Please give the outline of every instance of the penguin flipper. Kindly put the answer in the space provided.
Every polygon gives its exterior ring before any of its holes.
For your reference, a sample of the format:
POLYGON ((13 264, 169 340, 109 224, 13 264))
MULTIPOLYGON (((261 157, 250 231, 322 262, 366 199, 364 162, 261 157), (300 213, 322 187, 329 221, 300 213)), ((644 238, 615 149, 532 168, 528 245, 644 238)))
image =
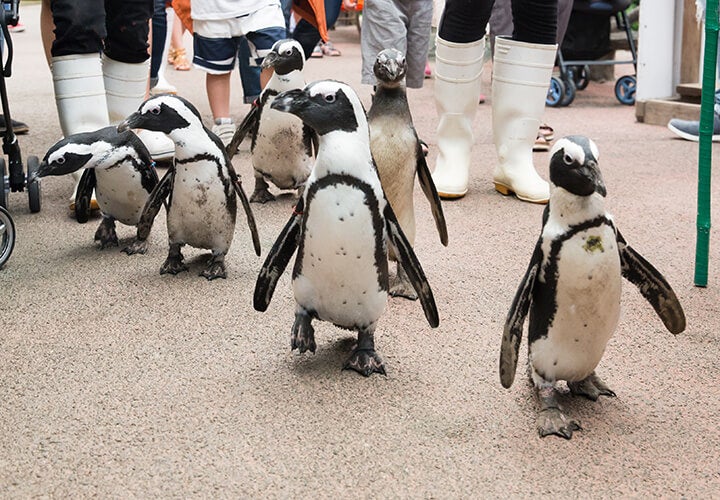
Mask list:
POLYGON ((96 186, 96 178, 94 169, 90 168, 86 168, 83 173, 77 187, 75 199, 75 206, 74 210, 76 219, 78 223, 86 223, 89 219, 91 211, 91 201, 93 192, 96 186))
POLYGON ((299 243, 304 199, 300 198, 291 217, 281 232, 267 256, 259 273, 254 292, 253 303, 255 310, 262 312, 266 311, 275 289, 278 280, 287 266, 299 243))
POLYGON ((444 246, 448 246, 448 233, 445 219, 440 199, 430 173, 420 142, 417 142, 416 153, 417 162, 416 169, 419 183, 425 196, 430 204, 432 213, 440 238, 441 242, 444 246))
POLYGON ((532 293, 542 260, 542 252, 541 241, 537 242, 527 270, 519 286, 506 319, 501 345, 499 368, 501 383, 505 388, 510 388, 513 383, 516 371, 519 350, 523 332, 523 326, 532 301, 532 293))
POLYGON ((252 130, 258 126, 260 115, 260 107, 255 103, 253 103, 250 110, 236 130, 231 140, 226 147, 226 151, 230 159, 235 155, 240 145, 249 131, 252 130))
POLYGON ((427 320, 431 327, 436 328, 439 324, 439 317, 436 305, 432 291, 422 268, 410 244, 402 231, 395 215, 389 203, 387 203, 384 212, 385 222, 389 243, 394 251, 398 260, 408 277, 417 294, 422 306, 427 320))
POLYGON ((652 306, 668 330, 675 335, 681 333, 686 328, 686 321, 683 309, 676 295, 669 284, 659 271, 636 251, 627 244, 618 230, 617 239, 620 258, 622 276, 635 285, 643 296, 652 306))
POLYGON ((174 178, 175 168, 169 168, 167 172, 151 192, 146 202, 140 217, 137 227, 137 239, 140 241, 145 241, 149 235, 155 218, 166 199, 171 194, 174 178))
POLYGON ((260 256, 261 250, 260 242, 255 219, 253 214, 247 197, 242 186, 240 179, 237 175, 234 175, 232 180, 234 188, 241 201, 245 212, 248 225, 250 230, 254 248, 256 255, 260 256))

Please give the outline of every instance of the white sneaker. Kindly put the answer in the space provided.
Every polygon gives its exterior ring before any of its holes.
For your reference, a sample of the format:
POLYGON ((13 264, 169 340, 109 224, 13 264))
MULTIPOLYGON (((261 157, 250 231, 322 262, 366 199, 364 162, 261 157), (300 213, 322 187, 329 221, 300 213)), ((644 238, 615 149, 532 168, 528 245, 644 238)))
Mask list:
POLYGON ((147 148, 154 161, 169 160, 173 158, 175 151, 175 144, 168 136, 163 133, 159 132, 141 129, 134 129, 136 135, 140 138, 147 148))
POLYGON ((223 145, 227 146, 231 141, 236 129, 235 123, 224 123, 222 124, 215 124, 212 128, 212 132, 218 136, 222 140, 223 145))

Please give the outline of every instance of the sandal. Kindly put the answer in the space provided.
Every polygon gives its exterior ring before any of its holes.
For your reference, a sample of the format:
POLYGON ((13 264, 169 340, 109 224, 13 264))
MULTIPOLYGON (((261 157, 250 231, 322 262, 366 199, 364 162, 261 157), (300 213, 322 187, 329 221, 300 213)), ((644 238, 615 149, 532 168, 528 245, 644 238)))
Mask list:
POLYGON ((187 71, 191 69, 190 64, 186 56, 186 49, 183 47, 176 49, 169 49, 168 56, 168 62, 175 67, 176 70, 181 71, 187 71))
POLYGON ((323 43, 321 49, 323 54, 329 56, 333 57, 342 55, 341 54, 341 52, 334 47, 331 41, 327 41, 329 42, 323 43))
POLYGON ((552 141, 554 138, 554 129, 546 123, 542 123, 539 128, 539 134, 543 136, 547 141, 552 141))

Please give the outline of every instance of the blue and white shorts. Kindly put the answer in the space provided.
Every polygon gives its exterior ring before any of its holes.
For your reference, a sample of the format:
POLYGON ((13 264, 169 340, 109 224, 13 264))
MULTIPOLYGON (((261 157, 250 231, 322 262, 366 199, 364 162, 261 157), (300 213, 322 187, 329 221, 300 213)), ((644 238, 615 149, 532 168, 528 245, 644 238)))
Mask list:
POLYGON ((249 62, 251 66, 259 66, 264 58, 269 52, 275 42, 287 37, 283 15, 279 5, 269 5, 249 14, 234 18, 222 20, 194 20, 193 25, 193 66, 212 74, 223 74, 232 72, 235 66, 238 53, 238 46, 242 37, 247 39, 250 50, 250 57, 249 62))

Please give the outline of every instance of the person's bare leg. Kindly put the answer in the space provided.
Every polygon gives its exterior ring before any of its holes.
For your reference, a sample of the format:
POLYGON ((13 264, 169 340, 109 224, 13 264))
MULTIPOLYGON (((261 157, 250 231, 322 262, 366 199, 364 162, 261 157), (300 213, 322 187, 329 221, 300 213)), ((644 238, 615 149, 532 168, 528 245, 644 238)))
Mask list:
POLYGON ((214 119, 230 117, 230 73, 220 74, 208 74, 206 78, 206 88, 208 99, 212 114, 214 119))

